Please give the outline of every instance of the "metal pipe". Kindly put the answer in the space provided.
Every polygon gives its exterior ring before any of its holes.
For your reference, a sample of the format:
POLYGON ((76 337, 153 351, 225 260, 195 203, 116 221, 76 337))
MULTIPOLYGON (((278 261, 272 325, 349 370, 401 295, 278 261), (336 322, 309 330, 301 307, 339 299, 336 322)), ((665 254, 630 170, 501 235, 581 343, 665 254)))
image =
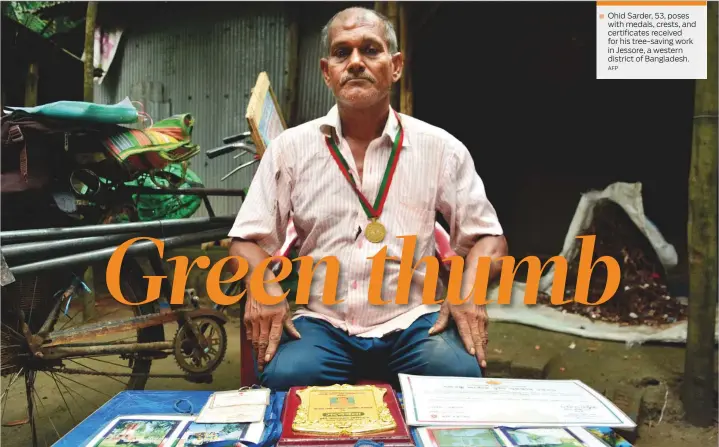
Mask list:
POLYGON ((222 176, 221 181, 225 180, 235 173, 247 167, 259 162, 261 160, 257 159, 254 159, 254 160, 247 162, 244 164, 234 169, 223 177, 222 176))
POLYGON ((146 234, 150 232, 158 232, 163 235, 166 230, 183 231, 210 226, 233 224, 235 216, 220 216, 222 217, 204 218, 172 219, 139 222, 92 225, 76 227, 20 230, 0 232, 0 244, 6 245, 24 242, 32 242, 107 235, 131 233, 140 231, 146 234))
POLYGON ((121 244, 127 240, 136 237, 146 235, 142 233, 127 233, 122 234, 50 241, 31 242, 9 245, 2 247, 1 250, 6 259, 15 264, 26 263, 39 257, 46 258, 56 255, 67 255, 94 249, 104 248, 121 244))
POLYGON ((210 196, 238 196, 244 198, 245 194, 244 190, 238 189, 208 188, 181 188, 177 189, 163 188, 153 188, 127 185, 129 186, 123 186, 122 189, 126 189, 136 194, 159 195, 187 195, 210 196))
MULTIPOLYGON (((54 240, 41 240, 9 244, 2 244, 0 251, 8 258, 12 257, 14 265, 18 263, 18 257, 24 258, 39 255, 48 256, 53 252, 59 252, 59 254, 68 254, 89 249, 97 249, 120 244, 130 238, 143 236, 148 237, 167 237, 193 233, 198 230, 198 225, 193 225, 186 227, 176 227, 165 228, 161 230, 113 234, 107 235, 72 238, 68 239, 63 238, 54 240)), ((214 222, 200 226, 202 230, 209 230, 229 227, 227 222, 214 222)))
MULTIPOLYGON (((50 260, 40 261, 9 268, 11 273, 17 277, 22 275, 35 274, 46 271, 106 261, 115 253, 117 247, 110 247, 99 250, 66 256, 50 260)), ((226 238, 230 228, 223 228, 161 239, 164 243, 165 251, 175 248, 204 242, 220 240, 226 238)), ((141 241, 129 246, 125 256, 138 256, 147 253, 157 253, 158 247, 151 241, 141 241)))

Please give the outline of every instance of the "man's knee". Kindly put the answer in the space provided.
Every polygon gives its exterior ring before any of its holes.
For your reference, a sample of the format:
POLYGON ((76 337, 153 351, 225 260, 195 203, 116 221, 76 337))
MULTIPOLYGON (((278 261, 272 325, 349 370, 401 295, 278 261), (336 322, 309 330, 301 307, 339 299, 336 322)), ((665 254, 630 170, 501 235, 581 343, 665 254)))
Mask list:
POLYGON ((420 363, 424 365, 420 374, 430 376, 474 377, 482 377, 481 369, 475 356, 470 355, 462 346, 455 346, 443 339, 437 339, 426 344, 420 353, 421 359, 420 363))
POLYGON ((349 378, 351 366, 351 360, 346 353, 344 345, 332 335, 333 329, 326 323, 308 318, 300 318, 295 321, 295 326, 301 334, 301 338, 297 340, 291 340, 286 334, 273 359, 265 366, 265 370, 258 376, 262 386, 277 390, 287 390, 293 386, 319 386, 346 382, 349 378))
POLYGON ((322 372, 322 363, 302 352, 298 349, 292 349, 291 345, 285 347, 275 356, 260 375, 260 382, 262 386, 275 390, 285 391, 294 386, 306 386, 321 385, 323 381, 322 372))
POLYGON ((455 325, 451 324, 446 330, 436 335, 428 335, 427 331, 433 326, 437 319, 438 313, 421 316, 403 335, 398 343, 401 347, 396 362, 397 366, 395 370, 412 374, 435 376, 481 377, 482 373, 476 357, 468 353, 465 349, 455 325))

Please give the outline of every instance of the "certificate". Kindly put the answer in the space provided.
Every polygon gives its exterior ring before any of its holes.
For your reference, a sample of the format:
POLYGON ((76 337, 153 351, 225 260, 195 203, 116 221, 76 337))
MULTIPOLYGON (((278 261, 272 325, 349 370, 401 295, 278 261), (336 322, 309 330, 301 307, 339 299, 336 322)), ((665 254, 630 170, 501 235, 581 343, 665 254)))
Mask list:
POLYGON ((405 402, 405 412, 408 425, 417 426, 453 426, 491 427, 498 426, 571 427, 602 426, 620 428, 633 428, 637 425, 618 408, 603 396, 577 380, 538 380, 471 378, 419 376, 400 374, 399 378, 405 402))
POLYGON ((269 403, 270 389, 253 389, 241 391, 237 390, 218 392, 212 394, 198 416, 196 423, 222 424, 263 422, 267 406, 269 403))

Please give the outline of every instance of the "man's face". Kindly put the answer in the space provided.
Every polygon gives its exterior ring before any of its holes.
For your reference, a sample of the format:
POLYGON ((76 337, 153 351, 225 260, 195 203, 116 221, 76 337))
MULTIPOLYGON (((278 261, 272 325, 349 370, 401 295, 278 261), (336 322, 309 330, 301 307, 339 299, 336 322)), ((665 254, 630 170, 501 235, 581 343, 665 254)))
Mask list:
POLYGON ((328 57, 321 60, 321 67, 326 84, 331 88, 338 102, 351 107, 364 108, 374 105, 388 96, 393 83, 400 79, 402 67, 402 55, 398 53, 394 55, 390 53, 384 38, 384 23, 372 13, 350 10, 337 17, 329 31, 330 48, 328 57))

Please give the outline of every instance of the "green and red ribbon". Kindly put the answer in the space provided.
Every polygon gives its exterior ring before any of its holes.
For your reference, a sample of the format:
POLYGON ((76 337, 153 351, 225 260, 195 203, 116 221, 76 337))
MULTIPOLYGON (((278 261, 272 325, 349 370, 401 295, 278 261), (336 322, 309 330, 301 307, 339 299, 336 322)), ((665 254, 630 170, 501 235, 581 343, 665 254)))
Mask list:
POLYGON ((354 179, 349 172, 349 166, 333 138, 326 137, 327 145, 334 159, 337 163, 341 171, 355 191, 366 214, 369 219, 377 219, 381 214, 398 161, 401 147, 404 137, 404 132, 399 117, 395 111, 399 128, 395 138, 392 149, 375 202, 373 207, 358 188, 354 179))

